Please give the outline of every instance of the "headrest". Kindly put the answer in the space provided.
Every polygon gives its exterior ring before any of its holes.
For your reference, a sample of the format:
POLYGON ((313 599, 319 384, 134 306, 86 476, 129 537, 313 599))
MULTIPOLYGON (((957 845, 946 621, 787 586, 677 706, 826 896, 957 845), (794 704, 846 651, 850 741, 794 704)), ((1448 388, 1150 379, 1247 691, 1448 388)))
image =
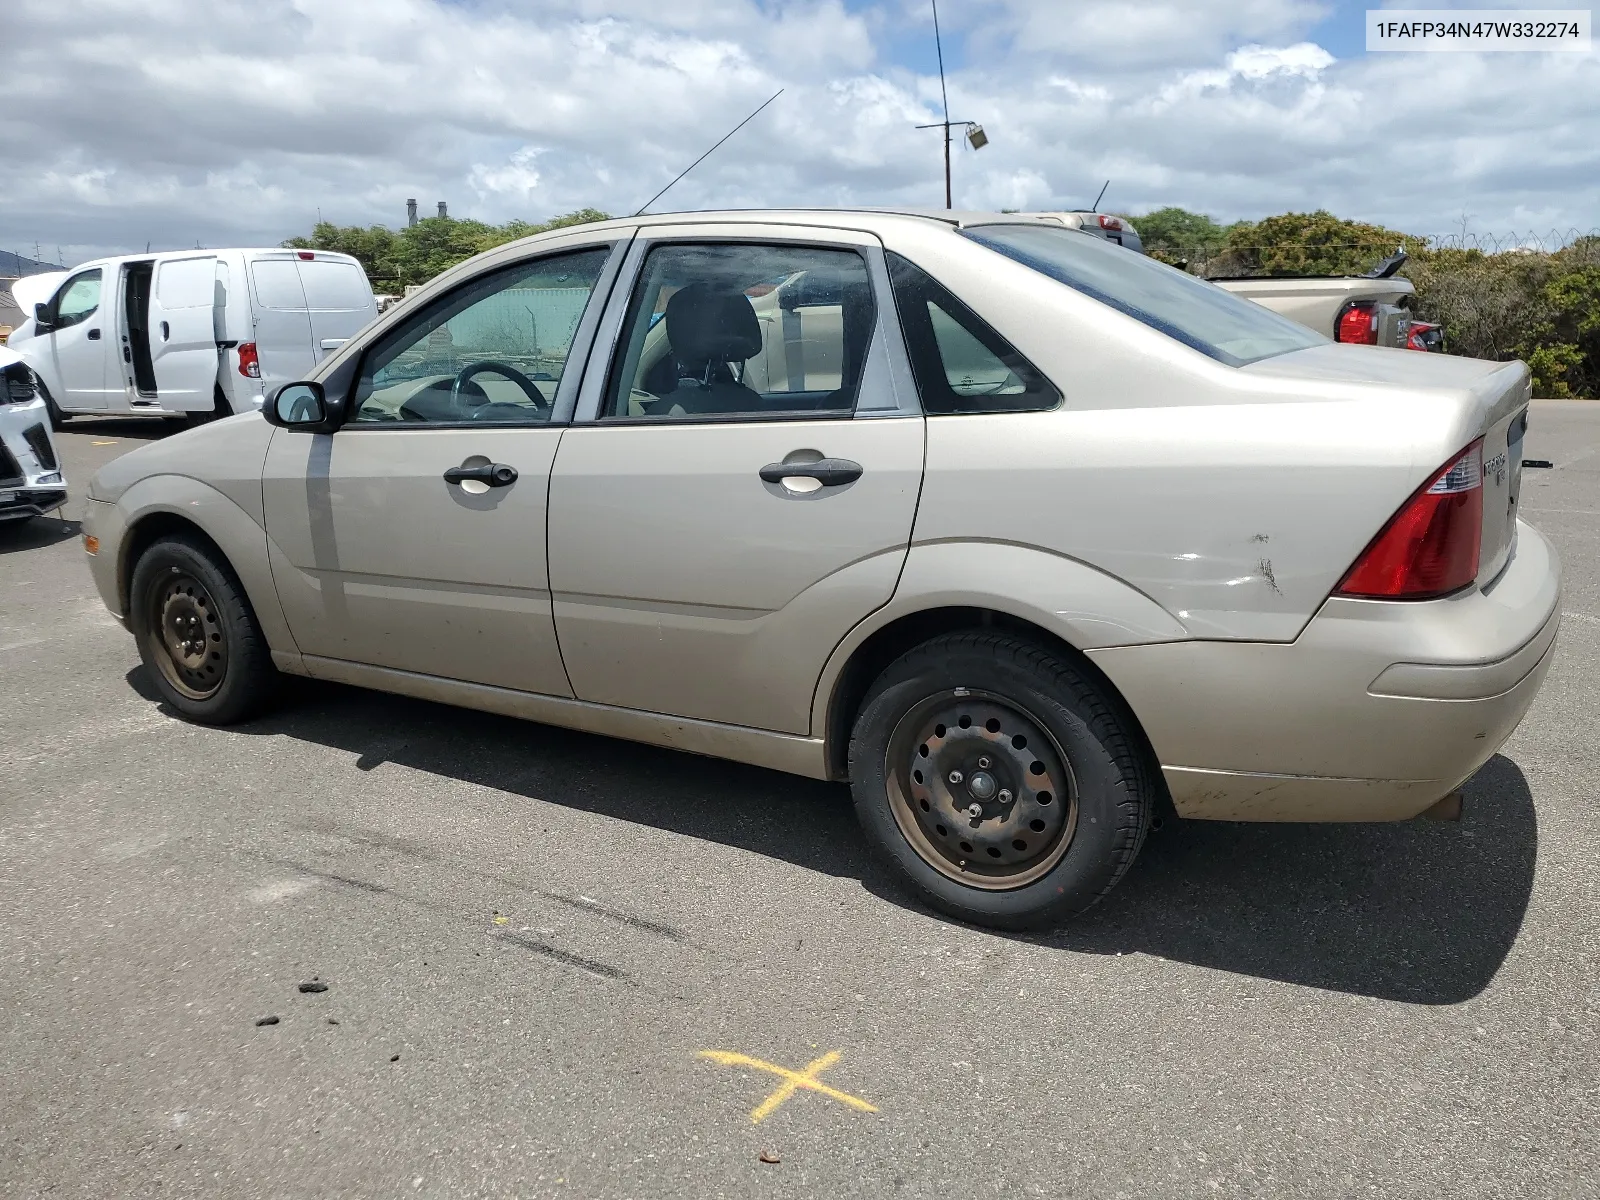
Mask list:
POLYGON ((708 363, 743 362, 760 354, 762 343, 759 321, 747 297, 740 292, 719 290, 707 283, 696 283, 683 288, 671 297, 665 311, 667 334, 675 355, 682 364, 693 369, 708 363))

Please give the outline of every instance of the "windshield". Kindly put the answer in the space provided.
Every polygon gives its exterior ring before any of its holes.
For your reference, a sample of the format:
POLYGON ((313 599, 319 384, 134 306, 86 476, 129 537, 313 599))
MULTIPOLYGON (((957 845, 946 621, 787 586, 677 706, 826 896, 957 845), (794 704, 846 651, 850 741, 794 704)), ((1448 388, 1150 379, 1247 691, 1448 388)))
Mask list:
POLYGON ((1325 343, 1328 339, 1257 304, 1165 264, 1078 231, 1037 226, 984 226, 963 231, 967 237, 1109 306, 1227 365, 1238 367, 1276 355, 1325 343))

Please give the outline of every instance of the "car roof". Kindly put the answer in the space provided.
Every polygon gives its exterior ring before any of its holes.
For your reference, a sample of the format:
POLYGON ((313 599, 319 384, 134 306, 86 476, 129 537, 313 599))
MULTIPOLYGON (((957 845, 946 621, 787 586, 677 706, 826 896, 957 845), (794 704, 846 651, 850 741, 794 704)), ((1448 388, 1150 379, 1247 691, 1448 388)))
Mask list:
POLYGON ((908 207, 815 207, 697 210, 655 213, 640 216, 620 217, 601 222, 564 227, 546 232, 553 235, 627 228, 685 224, 789 224, 875 230, 897 225, 934 223, 956 228, 995 224, 1057 224, 1032 214, 908 207))

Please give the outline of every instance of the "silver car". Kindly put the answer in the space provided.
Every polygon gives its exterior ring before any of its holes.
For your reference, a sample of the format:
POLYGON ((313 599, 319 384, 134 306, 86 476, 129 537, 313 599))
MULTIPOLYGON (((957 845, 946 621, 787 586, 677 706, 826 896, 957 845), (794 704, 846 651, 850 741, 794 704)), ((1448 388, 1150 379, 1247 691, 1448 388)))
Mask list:
POLYGON ((1559 624, 1560 571, 1550 542, 1516 516, 1530 377, 1526 367, 1336 344, 1253 303, 1054 222, 1016 215, 775 211, 633 218, 542 234, 464 262, 394 308, 265 408, 140 448, 103 468, 90 485, 85 544, 104 603, 128 625, 161 696, 189 719, 226 724, 260 711, 281 672, 355 684, 850 783, 867 836, 911 889, 949 914, 1006 928, 1058 923, 1105 896, 1134 861, 1153 816, 1266 821, 1395 821, 1457 804, 1456 790, 1499 748, 1528 709, 1548 667, 1559 624))

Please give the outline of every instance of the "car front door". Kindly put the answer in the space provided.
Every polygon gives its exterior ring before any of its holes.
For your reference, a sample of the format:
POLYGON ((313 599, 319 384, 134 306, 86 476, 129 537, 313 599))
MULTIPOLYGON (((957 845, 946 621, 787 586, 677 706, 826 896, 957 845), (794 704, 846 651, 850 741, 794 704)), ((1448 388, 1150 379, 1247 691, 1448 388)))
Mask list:
POLYGON ((289 626, 311 674, 339 674, 326 659, 556 696, 571 696, 555 642, 546 572, 545 523, 550 466, 576 396, 580 364, 621 249, 590 243, 483 272, 391 327, 365 349, 349 399, 349 418, 335 434, 276 431, 265 462, 263 490, 274 578, 289 626))
POLYGON ((869 235, 788 227, 684 226, 641 231, 596 342, 576 424, 563 436, 552 475, 549 523, 550 580, 562 655, 577 699, 792 734, 807 734, 813 692, 826 658, 850 628, 891 598, 907 551, 921 479, 924 431, 893 316, 881 246, 869 235))
POLYGON ((64 394, 56 402, 68 412, 106 409, 106 383, 109 341, 105 335, 105 316, 101 269, 95 268, 76 274, 64 282, 51 303, 50 353, 64 394))
POLYGON ((219 362, 214 316, 217 270, 215 255, 160 259, 156 264, 148 317, 150 350, 158 397, 163 407, 173 411, 199 411, 212 409, 219 362))

